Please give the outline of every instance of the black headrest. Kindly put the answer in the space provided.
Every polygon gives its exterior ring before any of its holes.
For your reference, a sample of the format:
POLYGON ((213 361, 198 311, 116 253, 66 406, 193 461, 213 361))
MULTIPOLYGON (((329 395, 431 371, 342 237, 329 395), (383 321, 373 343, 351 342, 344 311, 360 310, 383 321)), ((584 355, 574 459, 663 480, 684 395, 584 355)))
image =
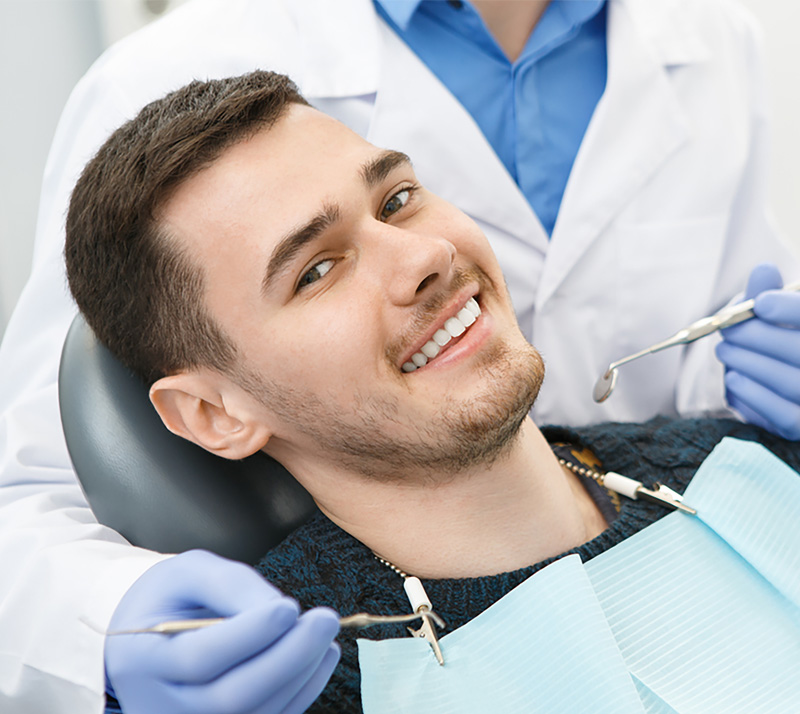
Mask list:
POLYGON ((200 547, 230 558, 253 563, 316 512, 316 507, 308 493, 280 464, 261 453, 239 462, 222 459, 168 432, 150 403, 146 386, 110 354, 79 315, 74 319, 63 349, 59 378, 59 392, 61 416, 70 457, 88 501, 99 522, 119 532, 134 545, 169 554, 200 547))

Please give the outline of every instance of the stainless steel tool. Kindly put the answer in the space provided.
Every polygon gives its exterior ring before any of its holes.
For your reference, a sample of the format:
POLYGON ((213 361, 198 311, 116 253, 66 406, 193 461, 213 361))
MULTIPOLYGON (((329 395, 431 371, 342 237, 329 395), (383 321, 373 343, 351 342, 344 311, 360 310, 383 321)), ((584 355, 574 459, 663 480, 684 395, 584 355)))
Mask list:
MULTIPOLYGON (((755 301, 751 299, 744 302, 726 307, 711 316, 703 318, 680 330, 671 337, 647 348, 610 364, 607 370, 596 382, 593 389, 593 400, 599 403, 605 401, 611 394, 616 385, 618 374, 618 368, 643 356, 653 353, 678 345, 689 343, 722 329, 726 328, 754 317, 753 306, 755 301)), ((784 286, 783 291, 800 291, 800 282, 784 286)))
MULTIPOLYGON (((379 624, 402 623, 420 619, 427 623, 427 618, 431 618, 442 628, 445 624, 438 615, 431 611, 426 612, 412 613, 405 615, 374 615, 366 613, 359 613, 339 618, 340 626, 344 628, 364 628, 379 624)), ((109 636, 127 634, 142 634, 146 633, 165 634, 174 634, 208 627, 224 621, 229 618, 219 617, 221 618, 204 618, 166 621, 151 627, 145 628, 112 631, 105 633, 109 636)))

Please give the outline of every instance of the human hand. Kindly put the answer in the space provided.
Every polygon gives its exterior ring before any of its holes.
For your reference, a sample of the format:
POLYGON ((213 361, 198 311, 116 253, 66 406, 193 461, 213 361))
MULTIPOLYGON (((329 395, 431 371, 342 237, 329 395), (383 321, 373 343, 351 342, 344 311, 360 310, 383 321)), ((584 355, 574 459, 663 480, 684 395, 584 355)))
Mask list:
POLYGON ((260 577, 251 567, 202 551, 190 551, 154 565, 137 580, 122 599, 111 620, 109 631, 144 628, 169 620, 223 616, 228 620, 205 628, 173 635, 151 634, 114 635, 106 638, 105 661, 107 678, 125 714, 239 714, 298 714, 306 710, 323 689, 339 659, 339 647, 333 640, 339 629, 337 613, 327 608, 315 608, 300 615, 298 605, 260 577))
POLYGON ((756 317, 722 331, 723 341, 717 345, 716 354, 726 367, 725 381, 727 402, 748 422, 760 426, 777 435, 790 440, 800 440, 800 292, 774 292, 784 285, 777 267, 771 264, 760 264, 752 271, 748 282, 745 299, 755 298, 754 310, 756 317))

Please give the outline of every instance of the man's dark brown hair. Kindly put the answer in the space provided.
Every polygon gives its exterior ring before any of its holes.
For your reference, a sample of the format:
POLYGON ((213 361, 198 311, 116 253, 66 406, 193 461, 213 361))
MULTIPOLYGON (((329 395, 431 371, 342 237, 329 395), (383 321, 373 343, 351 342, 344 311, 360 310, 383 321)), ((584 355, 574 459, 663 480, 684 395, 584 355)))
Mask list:
POLYGON ((289 78, 260 70, 243 76, 203 82, 196 81, 146 106, 136 117, 115 131, 85 168, 73 192, 67 217, 65 255, 70 289, 82 313, 100 341, 149 385, 162 376, 196 366, 208 366, 223 372, 231 369, 236 349, 204 308, 202 268, 191 263, 159 225, 156 216, 177 187, 215 161, 227 148, 274 124, 291 104, 307 104, 289 78))

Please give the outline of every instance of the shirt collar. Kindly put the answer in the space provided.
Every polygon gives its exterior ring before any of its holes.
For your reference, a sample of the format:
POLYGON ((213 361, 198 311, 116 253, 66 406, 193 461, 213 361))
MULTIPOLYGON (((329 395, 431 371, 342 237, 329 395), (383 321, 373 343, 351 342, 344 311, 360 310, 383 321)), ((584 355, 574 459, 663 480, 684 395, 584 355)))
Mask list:
POLYGON ((580 25, 596 15, 607 0, 582 0, 579 2, 566 2, 562 0, 552 0, 551 5, 557 5, 559 11, 566 22, 574 26, 580 25))
MULTIPOLYGON (((563 21, 571 25, 577 26, 594 16, 607 0, 582 0, 578 2, 565 2, 561 0, 551 0, 551 7, 547 9, 553 12, 553 6, 557 5, 563 21)), ((403 32, 407 30, 413 16, 424 0, 374 0, 403 32)))
POLYGON ((540 19, 528 40, 517 62, 537 60, 568 40, 584 25, 597 15, 607 0, 552 0, 546 11, 540 19))
POLYGON ((393 22, 403 31, 407 30, 413 15, 423 0, 375 0, 381 7, 393 22))

